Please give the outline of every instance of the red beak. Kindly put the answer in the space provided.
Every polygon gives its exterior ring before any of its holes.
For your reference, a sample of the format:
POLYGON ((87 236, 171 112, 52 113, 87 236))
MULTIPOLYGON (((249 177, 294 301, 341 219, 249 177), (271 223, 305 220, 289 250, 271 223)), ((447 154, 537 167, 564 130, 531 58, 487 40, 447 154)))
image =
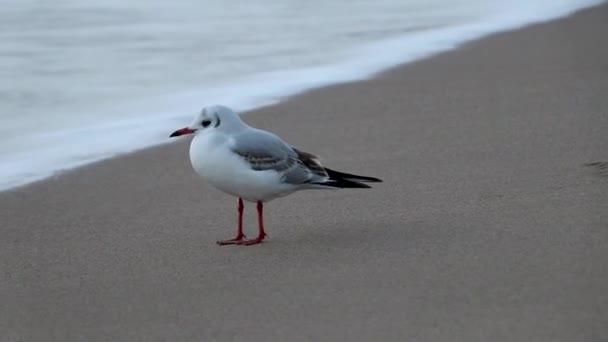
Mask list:
POLYGON ((170 135, 170 137, 175 137, 183 135, 191 134, 195 132, 196 131, 188 128, 183 128, 178 130, 177 130, 170 135))

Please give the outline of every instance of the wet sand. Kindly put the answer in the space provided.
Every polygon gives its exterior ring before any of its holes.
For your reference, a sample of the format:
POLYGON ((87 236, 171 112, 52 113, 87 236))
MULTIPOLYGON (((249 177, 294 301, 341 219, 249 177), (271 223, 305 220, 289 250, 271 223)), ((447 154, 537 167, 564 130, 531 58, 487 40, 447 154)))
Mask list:
MULTIPOLYGON (((391 70, 374 79, 316 90, 246 115, 248 123, 275 132, 298 148, 319 154, 327 167, 379 177, 386 181, 370 190, 320 191, 304 192, 266 204, 268 243, 251 247, 217 246, 214 241, 235 235, 236 200, 202 183, 190 167, 187 154, 188 140, 111 159, 0 195, 0 341, 564 341, 600 341, 608 337, 608 171, 599 164, 583 164, 608 161, 608 47, 603 36, 608 30, 608 5, 560 20, 493 36, 435 57, 391 70)), ((252 237, 256 233, 254 205, 246 204, 246 229, 252 237)), ((167 127, 168 134, 178 127, 167 127)))

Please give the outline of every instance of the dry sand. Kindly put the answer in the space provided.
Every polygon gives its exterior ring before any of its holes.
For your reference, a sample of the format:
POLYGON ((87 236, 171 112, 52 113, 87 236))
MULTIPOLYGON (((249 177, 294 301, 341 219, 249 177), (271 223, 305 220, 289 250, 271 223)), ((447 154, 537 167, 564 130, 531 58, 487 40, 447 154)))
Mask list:
MULTIPOLYGON (((385 182, 368 191, 304 192, 267 204, 268 243, 253 247, 217 246, 214 241, 235 235, 236 201, 200 182, 187 161, 187 141, 135 153, 86 167, 27 187, 0 194, 0 341, 604 341, 608 338, 608 170, 582 164, 608 160, 608 7, 604 6, 561 20, 490 37, 457 50, 387 72, 376 79, 317 90, 247 115, 247 122, 273 131, 300 148, 321 154, 328 167, 381 177, 385 182)), ((256 232, 253 205, 248 205, 246 223, 251 236, 256 232)))

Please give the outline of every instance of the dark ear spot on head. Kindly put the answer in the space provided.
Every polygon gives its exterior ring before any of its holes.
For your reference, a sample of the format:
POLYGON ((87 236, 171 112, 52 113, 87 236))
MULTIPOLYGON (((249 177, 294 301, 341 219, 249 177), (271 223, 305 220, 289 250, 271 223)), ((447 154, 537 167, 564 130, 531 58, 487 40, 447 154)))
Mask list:
POLYGON ((220 124, 220 120, 219 116, 216 116, 216 125, 215 123, 214 127, 218 127, 220 124))

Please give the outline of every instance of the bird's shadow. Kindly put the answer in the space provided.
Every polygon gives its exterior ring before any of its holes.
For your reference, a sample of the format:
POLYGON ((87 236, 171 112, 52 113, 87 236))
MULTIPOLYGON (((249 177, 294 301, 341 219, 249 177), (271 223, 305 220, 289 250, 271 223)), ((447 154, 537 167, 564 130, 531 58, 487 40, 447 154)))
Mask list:
POLYGON ((417 231, 418 224, 415 222, 406 223, 402 222, 370 222, 358 221, 344 223, 323 225, 307 226, 302 225, 298 230, 288 235, 277 234, 276 238, 268 241, 273 244, 280 244, 294 249, 310 247, 310 246, 325 247, 333 249, 345 249, 373 247, 373 245, 378 245, 385 244, 387 240, 394 241, 401 241, 404 248, 413 241, 408 237, 417 231))

